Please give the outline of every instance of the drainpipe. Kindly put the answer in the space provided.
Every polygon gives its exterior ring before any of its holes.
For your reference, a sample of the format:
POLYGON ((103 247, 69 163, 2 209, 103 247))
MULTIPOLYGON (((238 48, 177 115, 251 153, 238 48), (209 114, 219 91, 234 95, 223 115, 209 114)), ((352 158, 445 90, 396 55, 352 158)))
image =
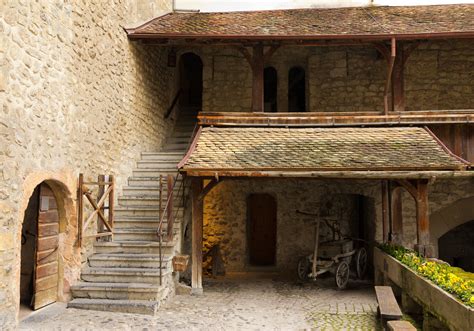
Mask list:
POLYGON ((385 115, 388 115, 389 109, 389 105, 388 94, 390 89, 393 71, 396 55, 396 39, 392 37, 391 42, 391 54, 389 59, 388 60, 388 71, 387 78, 385 86, 384 95, 384 111, 385 115))

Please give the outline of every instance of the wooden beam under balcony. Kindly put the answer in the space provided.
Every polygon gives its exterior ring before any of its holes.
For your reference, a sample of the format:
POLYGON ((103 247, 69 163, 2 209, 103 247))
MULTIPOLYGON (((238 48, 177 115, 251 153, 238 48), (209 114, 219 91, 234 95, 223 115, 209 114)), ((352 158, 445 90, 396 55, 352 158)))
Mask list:
POLYGON ((275 113, 253 112, 203 112, 198 117, 200 126, 258 126, 291 127, 315 127, 376 126, 391 125, 395 126, 443 124, 474 124, 474 109, 467 110, 414 111, 391 112, 387 115, 379 112, 316 112, 294 113, 275 113))

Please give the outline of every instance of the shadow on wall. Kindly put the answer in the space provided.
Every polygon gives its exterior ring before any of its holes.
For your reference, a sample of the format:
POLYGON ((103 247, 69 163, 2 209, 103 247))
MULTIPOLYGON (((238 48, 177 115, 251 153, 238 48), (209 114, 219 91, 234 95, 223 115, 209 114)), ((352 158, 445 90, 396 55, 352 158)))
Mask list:
POLYGON ((437 253, 437 256, 440 256, 440 239, 446 234, 457 227, 473 220, 474 220, 474 195, 472 197, 461 199, 442 209, 432 214, 430 218, 430 227, 431 239, 437 253))

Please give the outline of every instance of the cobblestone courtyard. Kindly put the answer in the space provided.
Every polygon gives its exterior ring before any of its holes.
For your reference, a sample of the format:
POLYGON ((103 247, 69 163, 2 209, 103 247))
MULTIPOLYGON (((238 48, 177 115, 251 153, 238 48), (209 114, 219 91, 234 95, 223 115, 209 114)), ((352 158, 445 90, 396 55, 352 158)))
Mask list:
POLYGON ((58 304, 48 307, 24 320, 19 327, 23 330, 154 330, 160 329, 169 330, 299 330, 305 329, 322 330, 379 330, 376 315, 377 306, 372 285, 349 283, 349 287, 344 291, 339 291, 334 288, 332 279, 323 280, 315 284, 303 284, 267 279, 245 279, 234 277, 220 280, 208 280, 204 282, 205 291, 203 296, 177 296, 161 308, 155 317, 138 315, 67 309, 64 304, 58 304))

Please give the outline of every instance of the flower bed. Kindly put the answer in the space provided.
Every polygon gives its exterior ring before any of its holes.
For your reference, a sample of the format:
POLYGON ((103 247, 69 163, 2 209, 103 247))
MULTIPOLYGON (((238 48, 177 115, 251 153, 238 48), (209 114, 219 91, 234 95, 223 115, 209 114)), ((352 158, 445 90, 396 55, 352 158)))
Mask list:
POLYGON ((428 260, 411 250, 398 246, 385 244, 380 246, 382 250, 396 259, 418 274, 429 279, 438 286, 457 297, 461 302, 470 307, 474 307, 474 274, 465 271, 459 268, 452 267, 446 264, 428 260))

